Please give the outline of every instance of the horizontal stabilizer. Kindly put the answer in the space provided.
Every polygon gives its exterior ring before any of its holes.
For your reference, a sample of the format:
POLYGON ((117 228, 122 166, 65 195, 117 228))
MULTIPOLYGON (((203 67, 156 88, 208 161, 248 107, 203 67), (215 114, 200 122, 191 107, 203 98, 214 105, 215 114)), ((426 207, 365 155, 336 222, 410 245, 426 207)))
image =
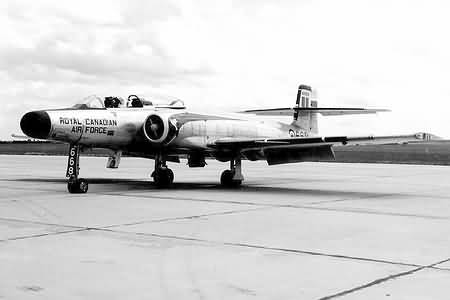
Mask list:
POLYGON ((373 114, 379 112, 386 112, 391 111, 386 109, 375 109, 353 108, 325 108, 309 107, 305 108, 301 107, 295 107, 291 108, 281 108, 267 109, 249 110, 241 111, 240 113, 252 114, 266 116, 292 116, 294 112, 307 112, 318 113, 325 116, 352 115, 363 114, 373 114))

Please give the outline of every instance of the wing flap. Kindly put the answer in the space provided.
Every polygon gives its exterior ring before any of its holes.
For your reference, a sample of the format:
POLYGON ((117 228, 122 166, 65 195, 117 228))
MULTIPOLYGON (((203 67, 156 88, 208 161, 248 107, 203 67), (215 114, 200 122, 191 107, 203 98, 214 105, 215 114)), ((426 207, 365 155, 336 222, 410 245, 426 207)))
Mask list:
POLYGON ((264 150, 266 159, 269 165, 276 165, 281 164, 301 162, 312 161, 327 161, 334 160, 335 158, 331 145, 322 144, 324 145, 311 146, 299 148, 297 147, 279 149, 281 148, 269 148, 264 150))

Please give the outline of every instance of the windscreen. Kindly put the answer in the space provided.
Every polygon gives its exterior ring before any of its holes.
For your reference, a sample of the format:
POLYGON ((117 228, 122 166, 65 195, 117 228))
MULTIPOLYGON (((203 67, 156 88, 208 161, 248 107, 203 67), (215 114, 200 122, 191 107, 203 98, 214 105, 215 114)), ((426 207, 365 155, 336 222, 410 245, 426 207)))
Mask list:
POLYGON ((97 109, 101 108, 105 108, 102 98, 95 95, 90 95, 92 96, 89 96, 76 103, 73 107, 73 108, 82 109, 88 109, 93 108, 97 109))

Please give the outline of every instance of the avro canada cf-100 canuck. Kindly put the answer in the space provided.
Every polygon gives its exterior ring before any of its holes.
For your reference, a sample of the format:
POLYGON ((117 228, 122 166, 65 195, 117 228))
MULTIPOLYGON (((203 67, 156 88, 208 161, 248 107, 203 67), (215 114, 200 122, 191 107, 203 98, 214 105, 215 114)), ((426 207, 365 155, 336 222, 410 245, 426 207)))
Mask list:
POLYGON ((123 151, 129 155, 154 159, 155 166, 151 176, 158 187, 169 187, 174 179, 174 173, 167 167, 167 162, 180 162, 180 158, 187 158, 188 167, 202 167, 206 165, 205 159, 211 158, 224 162, 230 162, 230 168, 222 173, 220 180, 222 185, 229 187, 239 187, 243 180, 241 160, 266 160, 269 165, 310 161, 334 160, 333 145, 339 144, 375 142, 403 142, 428 139, 429 135, 424 133, 398 136, 364 137, 332 136, 323 137, 318 135, 318 113, 325 116, 374 113, 386 110, 354 108, 320 108, 312 97, 312 91, 309 86, 299 85, 295 107, 243 111, 239 114, 227 115, 215 115, 189 112, 182 101, 178 100, 162 104, 130 94, 126 102, 118 97, 90 97, 70 108, 34 111, 26 113, 22 118, 20 124, 22 130, 28 137, 64 142, 70 145, 66 175, 68 179, 68 192, 73 193, 85 193, 88 189, 87 181, 79 177, 79 152, 88 148, 106 148, 112 151, 107 163, 108 168, 117 168, 123 151), (263 121, 250 118, 246 114, 269 116, 292 116, 292 121, 288 123, 263 121))

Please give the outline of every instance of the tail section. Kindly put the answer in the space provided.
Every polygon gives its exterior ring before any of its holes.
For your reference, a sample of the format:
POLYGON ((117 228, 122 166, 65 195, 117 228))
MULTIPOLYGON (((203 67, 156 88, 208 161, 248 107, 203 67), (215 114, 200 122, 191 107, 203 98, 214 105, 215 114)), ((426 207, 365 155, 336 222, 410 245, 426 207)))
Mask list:
POLYGON ((320 114, 323 116, 334 116, 368 114, 373 114, 379 112, 385 112, 390 110, 382 109, 347 108, 337 107, 318 107, 318 103, 310 86, 304 85, 299 85, 295 107, 274 108, 268 109, 261 109, 241 111, 241 113, 249 113, 264 116, 293 116, 293 120, 290 126, 298 127, 298 133, 300 134, 295 133, 295 136, 306 136, 318 134, 318 119, 317 115, 320 114))
POLYGON ((296 106, 294 107, 293 120, 292 124, 300 128, 308 133, 308 135, 313 134, 318 134, 318 123, 317 112, 311 109, 317 108, 317 101, 312 99, 313 93, 311 87, 306 85, 299 85, 296 101, 296 106))

